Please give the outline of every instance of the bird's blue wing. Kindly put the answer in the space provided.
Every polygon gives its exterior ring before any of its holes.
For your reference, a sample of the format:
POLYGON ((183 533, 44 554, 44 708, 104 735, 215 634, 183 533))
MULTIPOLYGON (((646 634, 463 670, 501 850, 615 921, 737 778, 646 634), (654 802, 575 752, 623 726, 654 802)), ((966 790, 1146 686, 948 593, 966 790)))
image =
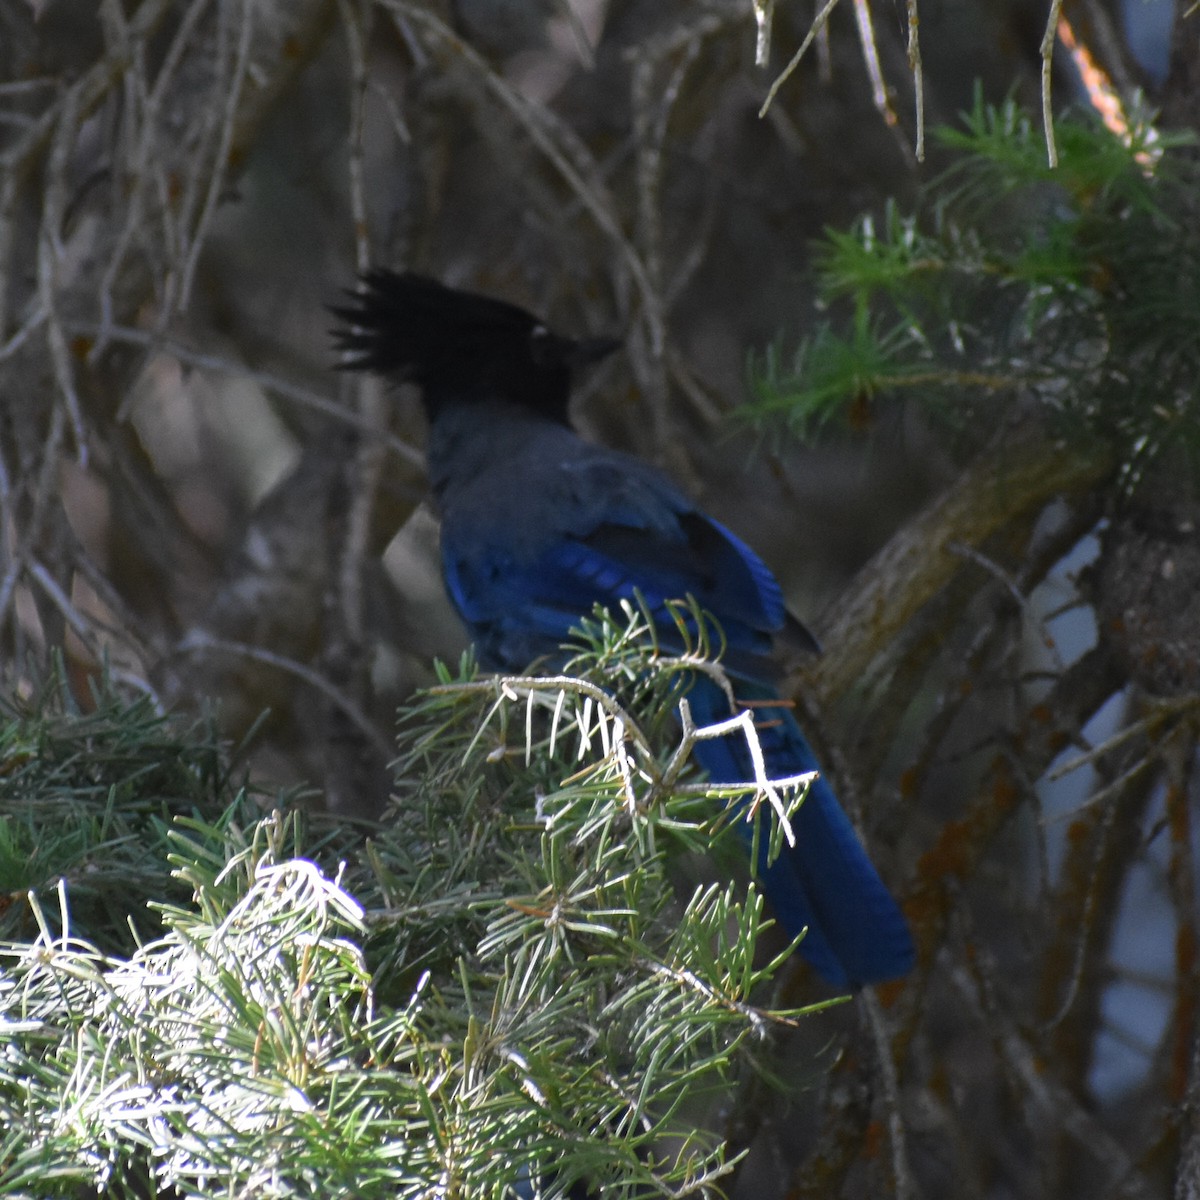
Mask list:
POLYGON ((516 670, 537 654, 555 651, 579 619, 599 603, 613 610, 640 595, 666 636, 675 632, 666 602, 690 596, 717 618, 732 651, 764 656, 770 651, 771 635, 783 625, 787 615, 777 581, 762 561, 735 535, 694 508, 681 494, 639 463, 637 476, 613 471, 611 454, 587 471, 577 470, 570 476, 572 487, 541 498, 538 536, 522 538, 522 531, 490 526, 480 532, 452 530, 443 534, 444 575, 452 600, 480 645, 492 651, 493 664, 516 670))

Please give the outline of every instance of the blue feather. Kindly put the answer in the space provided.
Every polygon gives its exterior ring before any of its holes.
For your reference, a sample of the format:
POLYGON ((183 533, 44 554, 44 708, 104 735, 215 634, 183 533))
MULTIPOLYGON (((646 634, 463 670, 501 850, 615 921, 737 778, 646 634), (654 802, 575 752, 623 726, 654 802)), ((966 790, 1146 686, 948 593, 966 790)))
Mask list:
MULTIPOLYGON (((764 673, 772 634, 786 616, 777 582, 754 552, 722 527, 690 509, 679 516, 693 518, 691 542, 680 519, 673 528, 648 520, 638 528, 625 510, 620 525, 611 523, 601 495, 591 507, 595 527, 581 538, 567 531, 537 544, 536 554, 526 559, 457 552, 452 538, 445 544, 447 582, 454 601, 468 623, 486 661, 511 670, 523 669, 538 654, 555 653, 581 615, 598 602, 617 612, 620 601, 640 595, 668 640, 675 631, 666 603, 690 594, 716 615, 740 669, 735 680, 739 699, 769 706, 758 732, 771 778, 819 770, 818 763, 794 718, 765 680, 746 673, 757 665, 764 673), (705 553, 703 568, 689 558, 699 540, 705 553), (719 573, 706 569, 715 560, 719 573)), ((772 863, 766 861, 766 838, 761 838, 756 876, 782 927, 793 937, 807 930, 798 952, 835 986, 856 986, 900 976, 913 966, 913 945, 905 922, 824 777, 816 779, 792 824, 797 840, 772 863)), ((698 742, 695 756, 715 782, 746 782, 755 776, 743 736, 698 742)), ((724 693, 712 681, 698 675, 688 697, 697 723, 712 724, 731 716, 724 693)))

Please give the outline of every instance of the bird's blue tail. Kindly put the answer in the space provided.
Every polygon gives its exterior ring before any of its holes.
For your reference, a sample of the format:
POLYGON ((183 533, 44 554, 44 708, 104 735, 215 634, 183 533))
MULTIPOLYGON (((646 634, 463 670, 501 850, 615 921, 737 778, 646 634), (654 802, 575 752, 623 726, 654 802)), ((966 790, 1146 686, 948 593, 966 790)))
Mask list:
MULTIPOLYGON (((760 836, 756 877, 784 930, 793 937, 808 929, 797 950, 833 985, 853 987, 899 977, 913 967, 914 949, 908 927, 897 905, 877 873, 824 776, 815 779, 792 822, 796 845, 785 845, 774 863, 767 863, 768 837, 760 836)), ((734 685, 738 700, 755 708, 757 730, 769 777, 774 778, 820 770, 814 755, 790 711, 768 685, 737 680, 734 685)), ((694 756, 715 782, 741 782, 755 779, 745 735, 739 732, 723 738, 698 741, 694 756)), ((731 716, 726 695, 713 680, 699 675, 687 696, 697 725, 715 724, 731 716)), ((740 822, 749 846, 752 835, 748 823, 740 822)))

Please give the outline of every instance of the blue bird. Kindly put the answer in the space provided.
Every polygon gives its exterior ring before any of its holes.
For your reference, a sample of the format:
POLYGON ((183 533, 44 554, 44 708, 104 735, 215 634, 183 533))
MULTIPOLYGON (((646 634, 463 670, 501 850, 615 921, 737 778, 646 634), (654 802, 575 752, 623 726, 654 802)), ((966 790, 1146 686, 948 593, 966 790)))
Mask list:
MULTIPOLYGON (((441 550, 446 588, 488 668, 520 672, 541 655, 557 653, 571 630, 598 602, 617 612, 621 601, 641 596, 668 636, 674 629, 666 604, 690 595, 719 622, 728 645, 726 660, 739 702, 769 705, 758 727, 769 775, 776 778, 819 769, 799 727, 770 684, 772 643, 785 627, 816 643, 786 612, 780 587, 764 563, 734 534, 698 509, 660 470, 629 455, 584 441, 569 425, 568 402, 573 373, 616 348, 615 341, 562 338, 525 310, 495 299, 452 289, 426 277, 377 269, 366 274, 351 302, 332 310, 348 324, 336 334, 347 368, 369 369, 420 388, 429 425, 428 468, 441 522, 441 550)), ((777 919, 791 937, 808 930, 797 951, 833 986, 854 987, 897 977, 911 969, 915 951, 904 919, 823 776, 816 780, 792 822, 796 840, 768 865, 763 837, 756 872, 777 919)), ((731 783, 755 778, 744 737, 739 734, 698 742, 694 754, 713 780, 731 783)), ((711 724, 731 716, 726 694, 710 678, 698 674, 687 696, 697 724, 711 724)))

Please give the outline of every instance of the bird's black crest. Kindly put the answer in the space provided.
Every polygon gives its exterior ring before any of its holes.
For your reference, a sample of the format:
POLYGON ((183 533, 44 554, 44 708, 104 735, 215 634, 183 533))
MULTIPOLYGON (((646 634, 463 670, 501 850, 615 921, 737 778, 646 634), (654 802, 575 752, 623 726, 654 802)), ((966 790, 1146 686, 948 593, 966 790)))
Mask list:
POLYGON ((572 369, 602 356, 617 345, 611 341, 581 342, 554 334, 536 317, 516 305, 471 292, 456 290, 421 275, 374 269, 363 275, 361 286, 348 303, 330 308, 347 325, 334 331, 336 345, 343 354, 342 368, 373 370, 397 380, 417 383, 424 389, 426 404, 435 406, 446 397, 502 397, 565 421, 572 369))

